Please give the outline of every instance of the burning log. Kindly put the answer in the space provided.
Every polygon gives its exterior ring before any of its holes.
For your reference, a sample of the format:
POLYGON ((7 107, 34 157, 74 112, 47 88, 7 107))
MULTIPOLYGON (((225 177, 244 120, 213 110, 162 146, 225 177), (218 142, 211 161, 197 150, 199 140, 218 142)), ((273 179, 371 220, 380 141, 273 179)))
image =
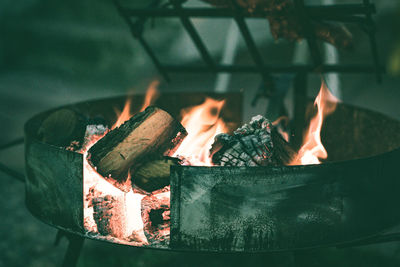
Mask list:
POLYGON ((279 165, 286 165, 297 154, 286 141, 282 138, 278 132, 267 119, 259 115, 254 117, 253 117, 249 124, 244 125, 235 131, 233 136, 226 134, 217 135, 211 149, 212 160, 214 164, 224 166, 256 166, 279 165))
MULTIPOLYGON (((61 147, 65 147, 69 145, 73 141, 77 143, 81 142, 85 133, 86 124, 83 116, 74 111, 70 109, 65 108, 56 111, 50 114, 42 123, 38 131, 39 140, 40 139, 44 142, 61 147)), ((83 144, 75 144, 79 146, 83 144)))
POLYGON ((89 201, 89 207, 93 207, 93 218, 97 226, 97 229, 99 233, 105 236, 109 235, 116 238, 123 239, 126 237, 125 229, 127 224, 126 221, 126 210, 124 196, 122 195, 118 196, 106 195, 100 194, 102 193, 91 187, 90 193, 87 197, 89 201))
POLYGON ((170 181, 170 166, 175 165, 179 165, 180 161, 179 159, 170 157, 165 157, 162 159, 156 160, 145 163, 137 168, 131 169, 131 175, 133 183, 142 189, 148 192, 151 192, 169 185, 170 181))
MULTIPOLYGON (((302 39, 305 35, 305 30, 301 22, 301 18, 295 8, 293 0, 250 0, 252 1, 237 0, 236 2, 238 6, 249 11, 251 13, 269 13, 265 16, 269 20, 271 34, 275 39, 284 38, 292 41, 302 39)), ((352 36, 345 26, 338 24, 315 21, 313 20, 310 25, 317 38, 334 45, 339 48, 347 49, 352 47, 353 41, 352 36)), ((227 0, 202 0, 216 6, 231 7, 233 1, 227 0)))
POLYGON ((128 192, 131 188, 131 181, 128 177, 128 170, 137 166, 146 161, 165 155, 170 155, 186 135, 186 131, 180 123, 173 118, 166 112, 156 107, 148 107, 146 110, 134 116, 119 127, 111 131, 90 148, 88 158, 93 166, 97 168, 97 172, 104 176, 110 182, 123 191, 128 192))
POLYGON ((141 204, 141 209, 142 217, 144 228, 144 233, 149 243, 153 245, 162 245, 169 241, 170 227, 170 194, 169 190, 161 190, 143 198, 141 204))

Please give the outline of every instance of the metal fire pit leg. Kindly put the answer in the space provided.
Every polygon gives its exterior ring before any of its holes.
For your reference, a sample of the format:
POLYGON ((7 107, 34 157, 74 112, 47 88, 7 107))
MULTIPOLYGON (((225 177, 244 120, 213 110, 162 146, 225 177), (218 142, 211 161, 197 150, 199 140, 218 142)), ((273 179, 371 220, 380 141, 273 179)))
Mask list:
POLYGON ((56 246, 59 242, 60 240, 64 235, 68 240, 69 242, 68 247, 66 252, 61 266, 64 267, 75 267, 77 264, 83 246, 84 238, 81 237, 76 235, 65 232, 66 231, 59 230, 56 237, 55 244, 56 246))
POLYGON ((65 255, 63 260, 62 267, 74 267, 76 266, 83 246, 84 238, 74 235, 67 234, 69 235, 68 240, 69 240, 69 244, 65 255))

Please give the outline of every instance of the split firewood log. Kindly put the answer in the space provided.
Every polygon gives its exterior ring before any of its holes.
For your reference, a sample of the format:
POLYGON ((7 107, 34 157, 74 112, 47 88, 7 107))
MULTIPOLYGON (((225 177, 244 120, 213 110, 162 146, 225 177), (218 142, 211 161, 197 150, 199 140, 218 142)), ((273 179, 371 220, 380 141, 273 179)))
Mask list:
POLYGON ((257 166, 280 165, 288 164, 292 158, 297 154, 286 141, 282 137, 269 121, 265 118, 259 115, 252 118, 249 124, 244 125, 235 131, 233 135, 223 134, 217 135, 210 151, 210 155, 212 156, 212 162, 217 165, 226 166, 257 166))
MULTIPOLYGON (((295 9, 293 0, 250 0, 248 1, 240 0, 235 1, 239 7, 245 9, 251 13, 256 12, 262 14, 262 11, 269 14, 265 16, 269 20, 271 34, 275 39, 284 38, 292 41, 302 39, 305 35, 305 30, 302 25, 298 10, 295 9)), ((351 34, 346 27, 341 24, 315 21, 311 21, 311 28, 314 32, 317 38, 334 45, 339 48, 351 48, 353 44, 353 39, 351 34)), ((202 0, 215 6, 224 7, 231 7, 233 1, 229 0, 202 0)))
POLYGON ((172 155, 176 148, 187 134, 183 126, 166 112, 156 107, 148 107, 145 111, 138 113, 119 127, 111 131, 90 148, 88 155, 88 159, 101 175, 112 184, 127 193, 131 188, 131 181, 128 177, 128 171, 142 164, 143 162, 150 161, 163 155, 172 155))
POLYGON ((72 141, 82 144, 80 143, 84 136, 86 127, 86 123, 84 117, 75 111, 71 109, 64 108, 56 111, 50 114, 42 123, 38 131, 38 135, 39 139, 46 143, 58 146, 63 147, 69 146, 72 141))
POLYGON ((177 158, 167 157, 163 157, 162 159, 158 159, 144 163, 144 164, 136 168, 131 168, 131 172, 132 182, 137 186, 145 191, 150 192, 160 189, 170 184, 170 167, 174 165, 179 165, 181 160, 177 158))

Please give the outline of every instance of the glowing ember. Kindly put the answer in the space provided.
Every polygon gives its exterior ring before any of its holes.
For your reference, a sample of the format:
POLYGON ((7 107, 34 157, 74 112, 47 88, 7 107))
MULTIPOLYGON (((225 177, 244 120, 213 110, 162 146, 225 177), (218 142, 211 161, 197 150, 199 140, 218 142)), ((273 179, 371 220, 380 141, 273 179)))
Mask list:
POLYGON ((145 195, 135 194, 131 191, 126 193, 116 188, 107 182, 89 163, 86 159, 88 149, 106 134, 108 130, 102 126, 89 125, 87 128, 87 134, 84 148, 80 152, 84 154, 84 226, 89 233, 97 235, 100 232, 94 216, 96 208, 93 199, 105 199, 110 196, 116 203, 111 205, 123 207, 123 210, 118 210, 118 217, 114 221, 108 220, 109 227, 112 228, 110 235, 117 238, 121 239, 121 241, 133 241, 133 245, 144 245, 148 243, 143 231, 143 223, 141 217, 141 200, 145 195), (133 235, 135 236, 135 240, 130 240, 129 237, 133 235))
MULTIPOLYGON (((82 148, 79 152, 84 154, 84 226, 88 233, 98 237, 107 239, 111 238, 120 243, 124 243, 138 246, 149 245, 144 232, 144 226, 141 213, 142 205, 142 200, 146 195, 145 193, 132 190, 126 193, 118 189, 109 183, 91 166, 87 160, 87 151, 110 130, 101 125, 88 125, 86 130, 85 141, 82 148), (99 225, 107 229, 98 229, 99 225), (99 218, 100 215, 105 218, 99 218)), ((124 108, 122 112, 116 111, 118 118, 116 122, 111 129, 118 127, 135 115, 131 113, 131 100, 127 99, 124 108)), ((153 82, 149 87, 144 100, 141 110, 152 104, 158 95, 157 88, 159 82, 153 82)), ((169 229, 164 230, 169 234, 169 229)))
POLYGON ((188 136, 183 141, 174 155, 176 157, 183 157, 190 162, 191 165, 204 166, 212 166, 212 164, 209 151, 216 135, 227 131, 226 126, 223 120, 219 116, 222 108, 225 102, 224 100, 220 101, 209 98, 206 98, 205 102, 198 106, 192 107, 182 110, 182 118, 181 123, 188 133, 188 136))
POLYGON ((336 109, 336 105, 338 101, 336 97, 332 95, 327 87, 324 82, 323 82, 319 93, 314 102, 314 105, 317 109, 317 114, 311 119, 308 130, 306 132, 303 144, 298 153, 298 156, 292 161, 290 165, 297 165, 320 164, 322 159, 326 159, 328 155, 326 150, 322 144, 320 135, 323 123, 325 117, 332 113, 336 109))
MULTIPOLYGON (((112 239, 117 242, 131 244, 136 246, 149 245, 162 246, 169 241, 169 186, 150 194, 135 188, 127 193, 123 192, 106 181, 87 161, 87 151, 109 131, 106 127, 92 125, 87 128, 86 141, 81 152, 84 156, 84 225, 88 233, 107 239, 112 239), (156 225, 149 218, 158 212, 159 216, 164 222, 156 225)), ((219 101, 207 98, 203 104, 182 110, 182 124, 188 130, 189 134, 175 154, 186 158, 192 165, 212 165, 209 155, 209 149, 216 135, 225 131, 225 123, 218 117, 225 101, 219 101)), ((128 99, 122 112, 117 112, 118 118, 112 129, 118 127, 133 116, 131 112, 131 101, 128 99)), ((152 82, 147 92, 141 110, 152 104, 158 95, 157 88, 158 82, 152 82)))

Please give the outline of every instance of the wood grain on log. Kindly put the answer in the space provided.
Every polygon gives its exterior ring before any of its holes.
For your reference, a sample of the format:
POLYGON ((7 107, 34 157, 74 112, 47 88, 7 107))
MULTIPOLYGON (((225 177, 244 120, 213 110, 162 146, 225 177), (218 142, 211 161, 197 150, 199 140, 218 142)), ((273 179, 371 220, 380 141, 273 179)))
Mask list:
POLYGON ((93 145, 89 151, 88 157, 92 165, 97 168, 97 171, 107 179, 111 183, 123 191, 128 192, 131 188, 131 182, 128 178, 128 170, 142 163, 164 155, 171 155, 187 133, 183 126, 166 112, 156 107, 148 107, 146 110, 134 116, 118 128, 111 131, 107 134, 94 145, 93 145))

